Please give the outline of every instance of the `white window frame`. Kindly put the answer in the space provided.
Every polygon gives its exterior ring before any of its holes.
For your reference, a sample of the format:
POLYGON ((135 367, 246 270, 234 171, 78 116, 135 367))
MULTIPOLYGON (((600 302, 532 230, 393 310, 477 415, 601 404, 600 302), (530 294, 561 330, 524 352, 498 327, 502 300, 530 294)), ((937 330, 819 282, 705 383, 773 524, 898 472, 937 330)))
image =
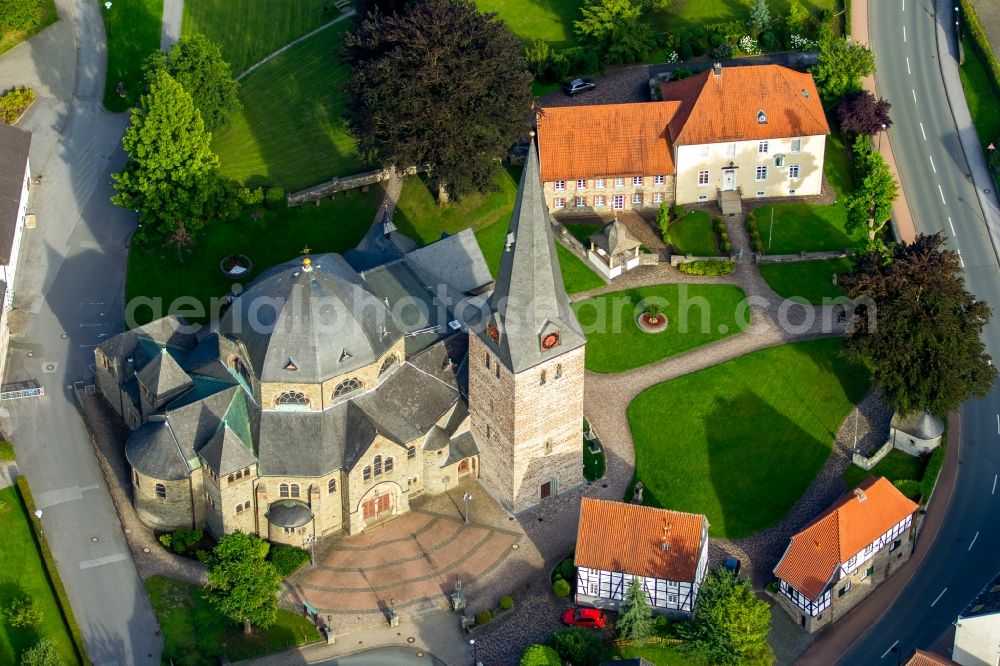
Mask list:
POLYGON ((698 186, 701 187, 709 185, 710 175, 709 170, 699 170, 698 175, 698 186))
POLYGON ((565 208, 565 198, 561 197, 555 197, 553 200, 553 208, 557 210, 565 208))
POLYGON ((642 205, 643 201, 643 194, 640 192, 633 192, 631 199, 632 205, 642 205))
POLYGON ((600 206, 606 206, 606 199, 604 195, 595 195, 593 203, 595 207, 600 206))
POLYGON ((794 180, 800 178, 800 165, 796 164, 792 165, 789 165, 788 170, 789 175, 789 179, 794 180))
POLYGON ((632 179, 632 185, 634 186, 641 187, 643 184, 643 176, 633 176, 632 179))
POLYGON ((615 210, 624 210, 625 206, 625 196, 622 194, 617 194, 612 196, 612 208, 615 210), (622 205, 616 205, 620 201, 622 205))
POLYGON ((737 144, 734 142, 732 142, 727 145, 726 152, 726 156, 730 158, 735 158, 737 151, 737 144))
POLYGON ((654 185, 661 185, 665 184, 665 175, 658 175, 654 176, 654 185))
POLYGON ((599 179, 595 179, 594 183, 594 187, 597 189, 602 189, 606 187, 605 180, 606 179, 600 178, 599 179))
POLYGON ((586 201, 586 197, 581 196, 577 196, 574 203, 575 207, 586 207, 587 205, 586 201))
POLYGON ((757 165, 755 172, 755 182, 766 182, 768 175, 768 167, 765 165, 757 165))
POLYGON ((653 203, 654 203, 658 204, 663 202, 664 200, 664 193, 662 192, 655 192, 653 195, 653 203))
POLYGON ((577 183, 577 189, 586 189, 586 185, 587 181, 584 179, 578 179, 576 185, 577 183))
POLYGON ((795 195, 796 193, 796 189, 789 189, 789 195, 795 195))
POLYGON ((764 198, 766 195, 765 191, 757 191, 756 193, 756 197, 759 198, 764 198))
POLYGON ((554 183, 554 191, 565 191, 566 180, 556 180, 554 183))
POLYGON ((795 138, 790 140, 790 153, 801 153, 802 142, 802 138, 795 138))
POLYGON ((614 181, 614 188, 616 189, 623 188, 625 184, 625 179, 623 178, 615 178, 614 181))
POLYGON ((784 166, 785 162, 784 156, 779 154, 780 155, 775 155, 774 160, 774 166, 779 168, 784 166))
POLYGON ((769 140, 763 140, 758 142, 758 154, 763 155, 769 155, 769 140))

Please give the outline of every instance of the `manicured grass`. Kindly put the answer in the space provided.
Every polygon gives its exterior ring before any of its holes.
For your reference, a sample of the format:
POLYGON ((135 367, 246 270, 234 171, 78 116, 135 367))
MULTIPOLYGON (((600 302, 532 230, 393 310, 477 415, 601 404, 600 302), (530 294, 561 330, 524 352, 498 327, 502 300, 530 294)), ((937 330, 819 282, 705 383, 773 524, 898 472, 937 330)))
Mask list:
POLYGON ((846 210, 842 202, 818 207, 807 203, 791 203, 761 206, 755 212, 766 254, 795 254, 801 251, 813 252, 818 251, 838 250, 853 247, 863 240, 863 231, 850 234, 844 229, 847 217, 846 210), (774 210, 773 239, 771 235, 771 210, 774 210))
POLYGON ((697 660, 691 655, 683 651, 679 645, 650 645, 643 647, 628 646, 622 647, 612 647, 606 651, 604 658, 610 661, 617 657, 623 659, 633 659, 641 657, 647 660, 655 666, 696 666, 703 663, 697 660))
POLYGON ((215 134, 212 147, 219 157, 222 174, 244 182, 273 184, 293 191, 314 185, 334 177, 358 172, 366 168, 343 118, 347 100, 344 88, 351 71, 333 55, 341 46, 343 33, 351 26, 349 20, 324 30, 263 65, 242 80, 240 93, 243 109, 231 119, 230 124, 215 134))
POLYGON ((927 459, 907 454, 899 450, 894 449, 882 460, 869 471, 852 464, 842 474, 847 491, 854 489, 862 481, 869 476, 884 477, 893 482, 900 480, 911 480, 919 482, 923 477, 927 459))
POLYGON ((839 200, 852 192, 854 188, 853 175, 853 156, 851 146, 845 144, 838 131, 834 131, 827 138, 824 156, 824 173, 827 179, 836 191, 839 200))
POLYGON ((853 271, 853 264, 850 258, 775 264, 760 264, 759 268, 761 275, 772 289, 783 298, 801 298, 815 305, 823 305, 823 299, 832 299, 846 295, 841 286, 833 283, 833 275, 841 275, 853 271))
POLYGON ((0 460, 9 461, 15 460, 15 453, 12 444, 8 441, 4 440, 0 440, 0 460))
MULTIPOLYGON (((746 21, 749 17, 753 0, 673 0, 666 10, 654 13, 654 24, 669 28, 682 26, 687 27, 738 20, 746 21)), ((815 15, 822 9, 842 10, 842 4, 835 0, 803 0, 802 5, 815 15)), ((768 3, 771 17, 786 16, 789 8, 789 0, 772 0, 768 3)))
POLYGON ((224 57, 231 64, 234 74, 239 74, 269 54, 313 29, 340 16, 330 0, 301 0, 278 2, 263 2, 259 0, 198 0, 185 3, 182 34, 202 33, 220 45, 224 57))
POLYGON ((30 3, 37 6, 34 23, 29 27, 18 29, 12 29, 0 30, 0 54, 10 50, 22 42, 27 40, 45 28, 58 20, 57 11, 53 0, 14 0, 10 3, 30 3))
MULTIPOLYGON (((225 296, 235 282, 222 275, 217 264, 225 257, 236 252, 247 255, 254 264, 254 271, 239 282, 245 285, 263 269, 295 258, 307 245, 313 253, 343 252, 354 247, 370 226, 381 201, 382 189, 376 187, 365 193, 357 189, 332 201, 325 199, 319 207, 312 204, 268 212, 258 221, 245 216, 236 222, 210 224, 193 246, 179 250, 171 246, 135 247, 130 251, 126 287, 127 301, 140 297, 160 299, 163 304, 162 315, 180 309, 167 307, 180 297, 193 297, 207 312, 211 298, 225 296)), ((145 323, 153 318, 148 307, 136 311, 136 323, 145 323)), ((192 316, 188 310, 187 319, 198 322, 208 321, 207 315, 192 316)))
POLYGON ((564 223, 563 226, 588 249, 590 246, 590 236, 600 232, 603 227, 599 224, 568 223, 564 223))
POLYGON ((264 631, 256 627, 252 635, 244 636, 242 626, 231 622, 216 612, 202 595, 202 588, 161 576, 152 576, 145 584, 163 634, 164 643, 163 660, 191 666, 218 664, 220 657, 225 656, 234 661, 261 656, 320 640, 320 636, 313 623, 301 615, 279 609, 276 623, 264 631))
POLYGON ((18 664, 21 653, 32 646, 42 637, 50 638, 55 644, 62 659, 68 664, 79 663, 70 635, 61 615, 59 604, 48 578, 38 546, 33 537, 26 506, 15 487, 0 489, 0 522, 3 526, 3 537, 0 541, 0 608, 6 609, 14 599, 30 598, 43 614, 42 622, 36 627, 18 629, 10 626, 6 621, 0 622, 0 664, 18 664))
MULTIPOLYGON (((988 158, 990 154, 986 147, 991 143, 1000 143, 1000 115, 996 111, 996 101, 1000 94, 980 51, 966 33, 962 36, 965 60, 960 66, 960 77, 972 118, 982 147, 988 158)), ((993 174, 994 180, 998 175, 993 174)))
POLYGON ((629 405, 628 416, 636 452, 636 481, 644 482, 644 500, 647 505, 706 514, 711 525, 710 535, 717 538, 742 538, 763 529, 783 518, 812 482, 829 455, 835 433, 853 405, 863 397, 869 386, 869 375, 862 366, 850 363, 841 355, 842 339, 828 338, 762 350, 647 389, 629 405))
POLYGON ((709 215, 703 211, 690 211, 682 218, 670 226, 670 234, 671 244, 677 254, 690 254, 694 256, 716 256, 718 252, 718 246, 709 215))
POLYGON ((162 23, 163 0, 129 0, 114 2, 110 10, 104 8, 102 2, 99 8, 104 19, 107 36, 108 60, 103 106, 112 111, 119 112, 137 104, 143 86, 141 66, 146 57, 159 48, 162 23), (123 82, 125 93, 123 98, 115 90, 119 82, 123 82))
POLYGON ((586 366, 588 370, 605 373, 621 372, 652 363, 742 331, 749 323, 749 309, 741 306, 746 294, 734 285, 657 285, 601 295, 574 303, 573 307, 588 339, 586 366), (634 320, 643 308, 638 304, 645 299, 660 303, 669 323, 665 331, 654 334, 642 332, 634 320))
POLYGON ((495 12, 506 22, 513 32, 527 42, 539 39, 548 42, 553 48, 562 48, 578 44, 573 22, 582 18, 580 8, 583 4, 582 0, 548 0, 541 2, 534 0, 476 0, 476 4, 482 12, 495 12))

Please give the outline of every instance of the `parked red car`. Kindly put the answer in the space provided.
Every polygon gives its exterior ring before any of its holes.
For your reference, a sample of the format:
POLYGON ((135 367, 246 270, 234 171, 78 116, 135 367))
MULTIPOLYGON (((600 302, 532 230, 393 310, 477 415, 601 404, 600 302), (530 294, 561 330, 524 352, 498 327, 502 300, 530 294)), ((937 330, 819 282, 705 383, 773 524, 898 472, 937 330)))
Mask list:
POLYGON ((607 621, 607 617, 605 613, 597 609, 589 608, 567 609, 562 617, 564 624, 584 627, 589 628, 604 628, 607 621))

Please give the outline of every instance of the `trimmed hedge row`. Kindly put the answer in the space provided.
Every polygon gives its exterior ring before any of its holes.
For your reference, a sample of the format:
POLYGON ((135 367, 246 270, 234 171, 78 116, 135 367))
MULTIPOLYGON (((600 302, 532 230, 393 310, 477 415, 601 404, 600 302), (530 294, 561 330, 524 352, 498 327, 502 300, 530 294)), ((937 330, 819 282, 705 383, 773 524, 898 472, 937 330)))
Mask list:
POLYGON ((995 89, 1000 92, 1000 64, 989 42, 987 34, 974 9, 969 0, 961 0, 961 5, 966 17, 966 22, 975 44, 988 65, 993 78, 995 89))
POLYGON ((76 653, 81 663, 90 663, 80 629, 73 615, 68 595, 62 582, 53 556, 43 534, 41 534, 35 516, 36 507, 25 476, 18 476, 16 480, 16 487, 29 513, 29 521, 32 527, 33 538, 39 551, 42 555, 44 567, 50 584, 55 593, 63 620, 68 628, 76 653))
POLYGON ((731 260, 722 259, 718 260, 699 260, 682 263, 677 266, 679 271, 690 275, 707 276, 723 276, 731 274, 735 271, 735 262, 731 260))
POLYGON ((21 86, 11 88, 0 95, 0 123, 9 125, 15 123, 35 100, 35 93, 33 89, 21 86))

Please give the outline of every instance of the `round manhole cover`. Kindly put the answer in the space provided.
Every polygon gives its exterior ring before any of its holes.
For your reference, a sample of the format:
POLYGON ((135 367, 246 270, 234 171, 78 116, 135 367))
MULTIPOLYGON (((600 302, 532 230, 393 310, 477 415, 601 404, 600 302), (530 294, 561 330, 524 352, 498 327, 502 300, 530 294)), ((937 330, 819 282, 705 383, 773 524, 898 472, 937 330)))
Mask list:
POLYGON ((416 656, 422 658, 424 655, 425 654, 421 651, 418 651, 416 656))
POLYGON ((415 638, 411 636, 412 637, 408 637, 406 640, 407 643, 411 644, 415 642, 415 638))
POLYGON ((99 540, 100 539, 96 536, 92 537, 91 537, 90 541, 94 543, 97 543, 99 540))
POLYGON ((26 354, 29 358, 34 356, 33 352, 30 351, 26 354))
POLYGON ((132 530, 130 529, 126 529, 125 532, 127 534, 131 534, 132 532, 132 530))
POLYGON ((150 551, 151 550, 147 547, 145 547, 142 549, 144 553, 149 553, 150 551))

